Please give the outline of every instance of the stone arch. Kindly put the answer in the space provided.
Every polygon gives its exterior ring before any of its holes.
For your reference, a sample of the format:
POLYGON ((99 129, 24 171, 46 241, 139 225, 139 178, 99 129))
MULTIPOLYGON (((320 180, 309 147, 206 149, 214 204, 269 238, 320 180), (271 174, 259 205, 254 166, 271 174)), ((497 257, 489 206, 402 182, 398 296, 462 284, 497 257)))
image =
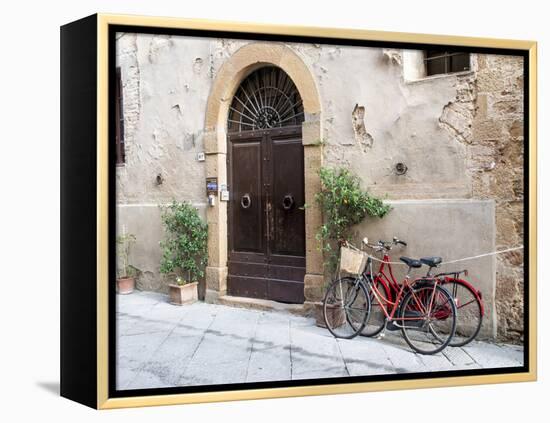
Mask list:
MULTIPOLYGON (((304 283, 306 304, 320 299, 323 282, 323 265, 315 234, 322 221, 321 213, 314 200, 314 195, 320 188, 319 170, 322 164, 322 150, 321 101, 314 76, 299 55, 288 46, 281 43, 253 42, 240 48, 222 65, 215 78, 208 98, 203 139, 206 153, 206 177, 217 177, 219 186, 227 183, 226 155, 227 151, 227 120, 229 109, 233 96, 244 78, 250 73, 263 66, 270 65, 277 66, 287 73, 295 84, 302 98, 305 118, 301 128, 304 148, 304 177, 306 202, 309 206, 306 210, 306 274, 304 283)), ((208 265, 206 271, 206 302, 217 302, 220 296, 226 295, 227 263, 227 202, 218 201, 215 205, 207 208, 208 236, 208 265)))

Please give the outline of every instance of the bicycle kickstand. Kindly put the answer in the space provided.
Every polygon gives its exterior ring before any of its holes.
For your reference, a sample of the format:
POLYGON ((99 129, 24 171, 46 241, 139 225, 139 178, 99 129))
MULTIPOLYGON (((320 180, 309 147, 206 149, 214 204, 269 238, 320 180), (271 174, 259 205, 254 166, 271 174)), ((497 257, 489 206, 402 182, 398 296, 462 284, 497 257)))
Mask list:
POLYGON ((388 320, 386 320, 384 324, 384 328, 382 330, 375 338, 380 340, 384 338, 385 337, 386 329, 387 331, 388 320))

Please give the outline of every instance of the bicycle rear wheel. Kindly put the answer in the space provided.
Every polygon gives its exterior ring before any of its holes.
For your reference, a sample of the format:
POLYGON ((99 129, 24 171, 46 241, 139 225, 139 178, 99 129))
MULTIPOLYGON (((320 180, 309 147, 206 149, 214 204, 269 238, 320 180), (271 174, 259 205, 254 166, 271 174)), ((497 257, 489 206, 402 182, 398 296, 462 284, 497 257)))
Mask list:
POLYGON ((327 290, 323 303, 323 312, 326 325, 332 335, 338 338, 350 339, 358 335, 363 329, 368 319, 371 307, 371 302, 366 289, 360 279, 354 279, 349 277, 333 281, 327 290))
POLYGON ((457 321, 455 334, 449 345, 457 347, 466 345, 476 338, 481 328, 483 315, 481 301, 478 294, 469 286, 457 280, 444 281, 443 287, 447 289, 453 298, 457 309, 457 321))
POLYGON ((451 341, 456 329, 456 306, 450 293, 439 286, 425 285, 408 292, 403 301, 400 310, 400 319, 398 323, 402 325, 402 333, 409 346, 418 353, 425 354, 434 354, 443 350, 451 341), (443 312, 446 314, 444 319, 438 318, 443 312))

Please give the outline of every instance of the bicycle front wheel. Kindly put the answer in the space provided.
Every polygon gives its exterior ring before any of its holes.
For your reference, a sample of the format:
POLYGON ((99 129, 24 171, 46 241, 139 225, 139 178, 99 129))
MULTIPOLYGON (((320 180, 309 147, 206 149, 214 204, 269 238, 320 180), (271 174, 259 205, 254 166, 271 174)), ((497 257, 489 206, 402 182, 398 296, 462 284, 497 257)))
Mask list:
POLYGON ((369 296, 365 287, 360 279, 347 278, 344 278, 333 281, 327 290, 323 303, 323 312, 326 325, 332 335, 338 338, 350 339, 358 335, 364 328, 370 313, 371 303, 369 296))
POLYGON ((434 354, 443 350, 451 341, 456 329, 457 312, 454 300, 447 290, 438 286, 426 285, 410 291, 404 298, 401 306, 399 323, 401 324, 403 336, 410 347, 417 352, 423 354, 434 354), (441 318, 442 314, 446 315, 444 319, 441 318))

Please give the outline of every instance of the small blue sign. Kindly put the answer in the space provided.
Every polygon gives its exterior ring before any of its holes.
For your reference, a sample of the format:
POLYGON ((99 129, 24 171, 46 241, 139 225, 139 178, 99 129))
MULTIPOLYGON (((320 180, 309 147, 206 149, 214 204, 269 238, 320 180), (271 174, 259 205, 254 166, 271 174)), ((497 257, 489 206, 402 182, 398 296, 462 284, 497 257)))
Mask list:
POLYGON ((218 178, 215 177, 211 178, 207 178, 206 181, 206 187, 207 195, 217 195, 218 191, 218 184, 217 179, 218 178))

